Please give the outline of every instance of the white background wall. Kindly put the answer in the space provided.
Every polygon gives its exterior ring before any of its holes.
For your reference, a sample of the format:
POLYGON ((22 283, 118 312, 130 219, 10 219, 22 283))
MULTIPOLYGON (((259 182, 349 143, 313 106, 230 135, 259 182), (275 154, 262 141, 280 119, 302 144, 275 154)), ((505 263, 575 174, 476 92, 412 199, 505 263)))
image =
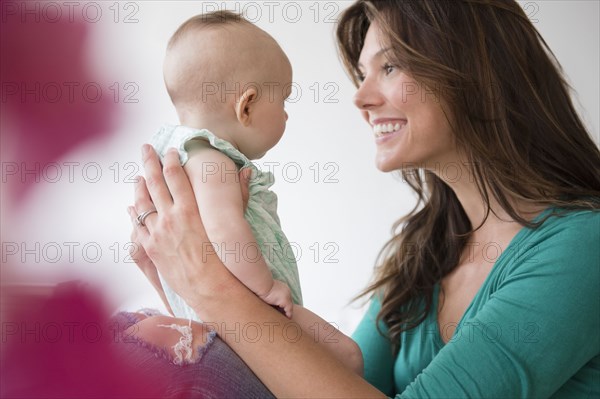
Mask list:
MULTIPOLYGON (((379 172, 374 166, 374 145, 371 133, 352 104, 353 89, 337 58, 333 37, 335 16, 351 2, 315 1, 280 2, 139 1, 135 2, 98 2, 103 17, 94 25, 89 44, 90 67, 100 76, 106 95, 114 94, 107 88, 116 81, 121 89, 122 120, 115 134, 108 138, 90 143, 65 156, 61 162, 78 162, 73 181, 64 178, 56 183, 41 183, 29 197, 19 213, 6 212, 3 223, 3 238, 25 243, 28 248, 55 242, 64 249, 55 264, 56 253, 42 254, 38 263, 29 254, 26 263, 33 264, 35 273, 50 274, 60 266, 72 267, 88 278, 106 283, 117 307, 131 310, 144 306, 161 307, 159 299, 134 264, 124 262, 131 226, 125 209, 132 201, 132 185, 126 179, 141 171, 139 147, 164 122, 177 123, 176 115, 163 86, 161 66, 167 40, 180 23, 195 14, 220 8, 246 11, 247 17, 276 38, 287 53, 294 68, 294 78, 301 90, 296 102, 287 106, 290 117, 284 139, 261 161, 275 163, 275 190, 279 197, 279 213, 286 236, 301 250, 298 260, 306 305, 350 334, 362 314, 360 303, 347 307, 348 301, 369 281, 377 252, 388 238, 392 223, 413 207, 414 199, 408 188, 392 175, 379 172), (95 162, 100 165, 101 177, 94 184, 96 167, 92 165, 83 176, 83 167, 95 162), (123 103, 123 95, 133 93, 133 88, 139 89, 132 97, 138 103, 123 103), (71 260, 65 242, 78 242, 71 260), (127 16, 136 23, 123 23, 127 16), (120 11, 115 23, 115 11, 118 7, 120 11)), ((521 3, 562 64, 576 92, 584 119, 598 143, 599 115, 599 3, 595 1, 566 1, 533 1, 521 3)))

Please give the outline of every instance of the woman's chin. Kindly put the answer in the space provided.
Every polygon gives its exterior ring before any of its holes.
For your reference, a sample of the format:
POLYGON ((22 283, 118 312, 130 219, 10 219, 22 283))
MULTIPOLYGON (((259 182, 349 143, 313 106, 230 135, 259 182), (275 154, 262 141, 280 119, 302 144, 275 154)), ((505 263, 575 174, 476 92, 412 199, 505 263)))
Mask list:
POLYGON ((405 154, 378 154, 375 158, 375 165, 378 170, 385 173, 397 171, 418 169, 419 168, 423 168, 424 164, 422 158, 414 157, 409 158, 403 155, 405 154))
POLYGON ((376 160, 376 168, 380 171, 386 173, 391 172, 398 169, 397 167, 393 167, 389 162, 381 162, 378 160, 376 160))
POLYGON ((382 172, 386 173, 402 169, 403 163, 394 157, 390 156, 387 154, 377 154, 375 160, 375 164, 377 169, 382 172))

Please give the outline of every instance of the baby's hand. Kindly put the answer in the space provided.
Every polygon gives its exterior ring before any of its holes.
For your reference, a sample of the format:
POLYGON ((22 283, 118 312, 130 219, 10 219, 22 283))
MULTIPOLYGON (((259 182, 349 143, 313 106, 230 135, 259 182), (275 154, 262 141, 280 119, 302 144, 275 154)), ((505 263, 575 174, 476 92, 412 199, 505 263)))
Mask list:
POLYGON ((265 302, 271 305, 277 306, 284 310, 286 316, 291 319, 292 315, 292 309, 293 305, 290 288, 284 283, 275 279, 274 283, 269 293, 261 297, 265 302))

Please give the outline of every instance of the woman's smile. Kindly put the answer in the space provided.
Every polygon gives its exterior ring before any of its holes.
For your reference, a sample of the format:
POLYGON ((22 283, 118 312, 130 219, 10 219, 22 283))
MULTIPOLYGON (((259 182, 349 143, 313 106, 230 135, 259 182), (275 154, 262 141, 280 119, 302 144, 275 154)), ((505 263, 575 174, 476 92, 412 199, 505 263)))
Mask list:
POLYGON ((374 120, 372 124, 373 132, 375 136, 375 141, 377 145, 384 143, 393 138, 398 136, 404 132, 407 124, 407 119, 402 119, 382 118, 374 120))

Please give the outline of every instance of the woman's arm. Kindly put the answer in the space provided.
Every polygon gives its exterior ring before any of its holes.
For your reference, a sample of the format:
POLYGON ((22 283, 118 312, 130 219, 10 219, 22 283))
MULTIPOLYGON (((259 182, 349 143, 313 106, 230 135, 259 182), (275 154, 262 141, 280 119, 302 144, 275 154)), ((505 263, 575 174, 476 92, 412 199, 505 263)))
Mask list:
POLYGON ((307 334, 316 343, 326 350, 331 352, 337 359, 352 370, 358 375, 362 377, 364 367, 363 356, 357 343, 340 331, 335 327, 308 309, 298 305, 294 305, 292 321, 296 322, 302 328, 303 334, 307 334))
POLYGON ((396 394, 396 390, 394 378, 394 365, 396 360, 393 352, 391 343, 388 337, 388 329, 384 322, 380 321, 378 330, 377 316, 381 308, 379 296, 374 296, 371 300, 368 310, 357 327, 352 337, 360 348, 363 355, 364 363, 364 370, 363 375, 365 379, 387 395, 392 397, 396 394))
POLYGON ((323 350, 307 335, 294 329, 293 324, 281 314, 262 301, 243 285, 224 267, 211 246, 201 220, 190 183, 179 163, 177 152, 173 150, 167 152, 162 170, 156 154, 149 145, 145 145, 142 150, 147 182, 141 179, 136 188, 136 209, 156 208, 158 212, 149 216, 146 220, 147 229, 140 227, 139 239, 157 268, 172 287, 196 311, 199 316, 217 329, 220 336, 236 352, 275 395, 281 397, 348 397, 375 398, 385 396, 335 359, 331 354, 323 350))

